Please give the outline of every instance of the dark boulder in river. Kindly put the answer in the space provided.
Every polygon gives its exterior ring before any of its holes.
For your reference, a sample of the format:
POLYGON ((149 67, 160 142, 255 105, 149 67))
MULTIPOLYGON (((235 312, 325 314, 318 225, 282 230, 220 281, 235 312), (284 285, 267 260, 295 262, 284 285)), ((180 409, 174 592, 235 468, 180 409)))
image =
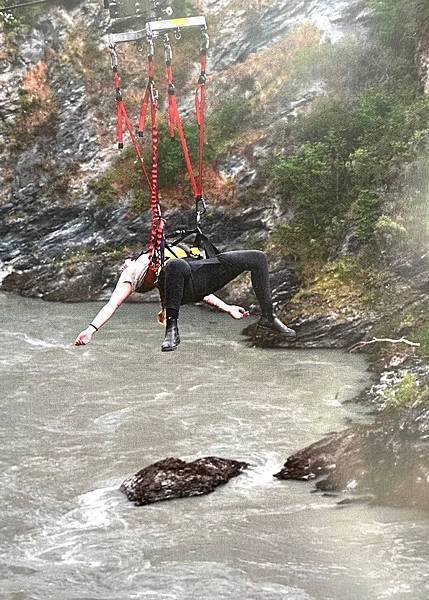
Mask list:
POLYGON ((227 482, 232 478, 240 474, 248 467, 248 463, 216 457, 206 457, 188 463, 176 458, 167 458, 142 469, 136 474, 123 482, 120 489, 131 500, 138 506, 150 504, 155 502, 169 499, 202 495, 210 493, 218 486, 227 482))
POLYGON ((414 406, 411 410, 388 410, 379 415, 374 423, 369 425, 358 425, 341 432, 330 434, 323 439, 307 447, 288 458, 282 470, 274 476, 280 479, 309 480, 324 475, 328 476, 316 483, 317 489, 325 491, 346 491, 358 494, 369 494, 376 503, 393 506, 414 507, 429 510, 429 405, 425 402, 414 406))

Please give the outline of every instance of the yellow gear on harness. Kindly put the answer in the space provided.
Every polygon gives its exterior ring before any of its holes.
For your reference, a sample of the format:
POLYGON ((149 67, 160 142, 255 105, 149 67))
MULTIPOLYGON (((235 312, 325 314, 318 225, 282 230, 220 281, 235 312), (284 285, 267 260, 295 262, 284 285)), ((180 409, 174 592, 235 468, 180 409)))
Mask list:
POLYGON ((179 258, 186 258, 188 257, 188 253, 182 247, 178 246, 172 246, 171 248, 165 249, 165 260, 167 260, 179 258))
POLYGON ((181 246, 172 246, 165 249, 165 260, 175 259, 182 258, 182 259, 189 258, 201 259, 204 258, 204 254, 202 250, 195 246, 190 248, 185 246, 181 246))
POLYGON ((198 259, 203 258, 203 254, 200 249, 201 248, 196 247, 192 247, 190 250, 190 255, 192 258, 196 258, 198 259))

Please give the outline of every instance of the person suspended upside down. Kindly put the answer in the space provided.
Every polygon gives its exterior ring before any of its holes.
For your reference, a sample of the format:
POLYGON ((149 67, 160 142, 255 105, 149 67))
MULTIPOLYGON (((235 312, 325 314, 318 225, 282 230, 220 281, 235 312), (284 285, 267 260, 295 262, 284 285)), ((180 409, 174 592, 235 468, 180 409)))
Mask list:
POLYGON ((165 337, 161 347, 162 352, 174 351, 180 343, 178 325, 180 305, 202 301, 227 313, 234 319, 248 318, 249 312, 242 307, 225 303, 212 293, 219 290, 243 272, 250 270, 252 285, 260 306, 262 315, 256 326, 262 330, 267 330, 291 339, 296 338, 296 333, 280 321, 274 313, 269 282, 268 265, 265 253, 257 250, 230 251, 221 253, 212 258, 191 258, 181 249, 173 248, 174 255, 183 257, 177 258, 170 252, 166 254, 166 261, 159 273, 155 283, 150 289, 145 283, 149 259, 147 254, 142 254, 136 259, 127 259, 123 266, 123 270, 109 301, 98 313, 87 328, 79 334, 75 341, 75 345, 87 345, 95 334, 111 317, 132 292, 146 292, 156 286, 160 293, 162 310, 158 316, 159 321, 166 324, 165 337))

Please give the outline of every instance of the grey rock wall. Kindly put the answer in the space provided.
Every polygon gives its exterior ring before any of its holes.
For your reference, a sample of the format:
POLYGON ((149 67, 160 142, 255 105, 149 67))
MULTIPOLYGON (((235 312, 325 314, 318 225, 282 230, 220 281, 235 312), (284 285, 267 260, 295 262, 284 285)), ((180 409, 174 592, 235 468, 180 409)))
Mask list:
MULTIPOLYGON (((77 26, 83 31, 94 26, 100 31, 100 53, 102 35, 106 29, 106 15, 99 2, 83 2, 71 10, 53 9, 35 21, 29 32, 18 37, 16 45, 0 62, 0 164, 2 175, 0 190, 0 270, 4 289, 48 299, 65 300, 95 299, 106 295, 116 276, 117 263, 110 256, 109 249, 147 242, 150 215, 139 215, 131 209, 132 197, 124 197, 117 203, 103 208, 98 202, 89 184, 108 169, 117 153, 115 147, 115 107, 110 83, 96 98, 90 91, 84 72, 63 59, 64 48, 77 26), (52 95, 53 118, 35 134, 26 134, 20 89, 31 71, 40 63, 47 65, 47 79, 52 95), (11 142, 18 124, 22 129, 18 146, 11 142), (74 258, 78 253, 86 255, 83 266, 77 268, 74 258)), ((366 15, 359 0, 338 2, 317 0, 306 1, 242 2, 210 0, 202 3, 213 31, 210 61, 212 93, 214 99, 220 90, 234 90, 234 82, 223 76, 229 67, 275 44, 295 27, 308 19, 318 25, 333 41, 365 23, 366 15)), ((233 151, 219 164, 220 176, 235 185, 237 197, 255 199, 243 215, 241 209, 221 205, 209 211, 206 227, 221 248, 247 247, 262 243, 280 220, 285 218, 276 201, 262 185, 258 173, 261 165, 273 151, 273 141, 277 137, 278 120, 305 105, 319 91, 315 88, 288 100, 284 106, 279 104, 263 124, 266 134, 237 152, 233 151)), ((170 229, 192 223, 191 213, 168 209, 168 198, 166 202, 170 229)), ((11 46, 3 31, 0 35, 3 44, 11 46)), ((109 59, 106 52, 105 68, 109 72, 109 59)))

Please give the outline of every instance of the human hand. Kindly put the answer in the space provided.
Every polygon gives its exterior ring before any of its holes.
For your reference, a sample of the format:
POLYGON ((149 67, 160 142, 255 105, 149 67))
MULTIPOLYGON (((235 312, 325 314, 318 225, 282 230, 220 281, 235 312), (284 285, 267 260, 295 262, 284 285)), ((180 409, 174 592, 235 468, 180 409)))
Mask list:
POLYGON ((78 335, 74 343, 74 345, 78 346, 79 345, 85 345, 89 343, 91 341, 94 330, 87 328, 78 335))
POLYGON ((232 318, 236 319, 240 319, 247 318, 249 315, 249 311, 248 311, 242 307, 233 305, 230 305, 228 312, 232 318))

